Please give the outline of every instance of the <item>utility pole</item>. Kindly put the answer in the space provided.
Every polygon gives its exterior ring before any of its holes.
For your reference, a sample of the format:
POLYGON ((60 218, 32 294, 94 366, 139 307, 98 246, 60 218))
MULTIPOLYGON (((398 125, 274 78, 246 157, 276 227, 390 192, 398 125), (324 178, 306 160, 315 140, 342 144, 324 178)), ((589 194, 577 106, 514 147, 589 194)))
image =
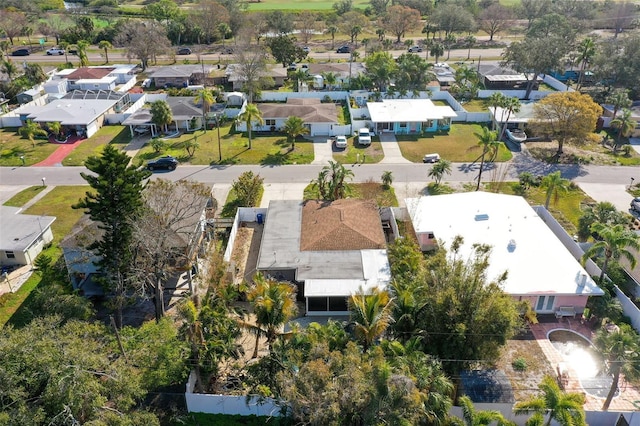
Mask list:
POLYGON ((222 160, 221 149, 221 140, 220 135, 219 118, 219 114, 217 113, 215 114, 216 120, 217 134, 219 153, 219 162, 220 164, 222 160))

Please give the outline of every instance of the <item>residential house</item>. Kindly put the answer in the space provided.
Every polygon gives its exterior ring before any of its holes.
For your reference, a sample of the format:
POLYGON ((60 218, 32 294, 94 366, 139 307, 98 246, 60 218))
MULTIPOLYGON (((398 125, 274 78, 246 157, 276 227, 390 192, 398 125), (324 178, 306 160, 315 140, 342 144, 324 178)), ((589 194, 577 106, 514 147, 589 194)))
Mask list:
MULTIPOLYGON (((207 222, 213 215, 213 203, 211 197, 200 197, 196 199, 189 197, 195 204, 195 210, 201 209, 199 214, 191 215, 187 213, 189 209, 183 205, 168 205, 167 203, 149 206, 152 210, 165 213, 174 217, 167 220, 173 223, 170 232, 164 235, 175 254, 177 268, 182 268, 191 263, 195 264, 198 257, 204 255, 203 248, 209 237, 206 226, 207 222)), ((87 297, 103 295, 103 290, 96 282, 96 277, 101 274, 97 264, 101 258, 88 248, 94 242, 102 237, 103 233, 98 224, 85 215, 74 226, 72 230, 63 240, 60 245, 62 248, 66 266, 74 289, 80 290, 87 297)))
POLYGON ((29 120, 41 124, 44 128, 48 122, 61 122, 63 134, 89 137, 96 133, 104 124, 106 115, 123 111, 132 104, 128 93, 98 90, 75 90, 66 94, 62 97, 44 105, 33 105, 24 107, 20 112, 20 118, 22 122, 29 120))
POLYGON ((424 132, 433 132, 441 130, 449 130, 451 123, 451 118, 458 116, 450 106, 436 106, 430 99, 385 99, 379 102, 367 102, 367 107, 376 132, 388 131, 397 134, 418 134, 424 132))
POLYGON ((480 192, 469 192, 407 199, 406 203, 420 247, 424 251, 432 250, 443 244, 448 249, 456 236, 461 236, 465 239, 460 251, 462 256, 470 255, 473 244, 486 244, 492 246, 487 274, 488 279, 494 280, 507 271, 507 277, 503 285, 504 291, 520 301, 527 300, 537 313, 548 314, 560 311, 582 313, 590 296, 600 296, 604 294, 582 266, 524 198, 517 196, 480 192))
POLYGON ((537 101, 521 101, 519 111, 515 111, 509 112, 507 109, 499 107, 490 107, 488 108, 493 126, 496 128, 501 128, 506 123, 508 129, 520 129, 525 130, 528 122, 534 119, 534 106, 537 101))
MULTIPOLYGON (((257 131, 270 132, 277 131, 283 127, 286 120, 291 116, 295 116, 299 117, 303 120, 304 124, 309 130, 309 136, 326 135, 332 134, 333 126, 339 124, 338 117, 340 107, 333 103, 322 103, 320 99, 316 98, 289 98, 286 103, 258 103, 257 106, 260 111, 264 121, 263 125, 254 124, 253 129, 257 131)), ((237 126, 239 131, 246 131, 246 122, 240 121, 237 126)))
POLYGON ((82 67, 75 69, 66 69, 56 72, 49 81, 44 84, 44 90, 52 97, 63 97, 67 92, 75 90, 112 91, 118 91, 122 88, 125 89, 134 83, 136 78, 134 70, 136 66, 131 64, 118 64, 109 66, 100 66, 82 67))
MULTIPOLYGON (((507 68, 503 68, 497 65, 491 64, 480 64, 477 68, 479 75, 480 73, 481 81, 487 90, 525 90, 529 81, 535 77, 531 74, 526 75, 507 68)), ((536 76, 536 81, 534 84, 533 90, 537 90, 539 85, 542 81, 541 76, 536 76)))
POLYGON ((39 98, 43 96, 41 90, 32 88, 22 92, 16 95, 16 99, 19 104, 26 104, 33 101, 34 100, 39 98))
POLYGON ((298 297, 305 299, 307 315, 348 314, 347 300, 350 296, 360 291, 369 292, 375 287, 385 289, 391 278, 386 249, 386 235, 383 227, 390 229, 396 225, 391 209, 386 209, 383 219, 375 202, 368 200, 344 199, 331 202, 314 200, 304 201, 271 201, 267 211, 256 269, 264 274, 296 283, 298 288, 298 297))
MULTIPOLYGON (((270 66, 262 72, 260 73, 260 77, 264 79, 270 79, 274 82, 272 88, 277 88, 283 86, 288 76, 286 68, 276 64, 270 66)), ((241 91, 245 83, 246 79, 240 72, 240 64, 229 64, 226 69, 225 72, 226 81, 232 84, 232 91, 241 91)))
POLYGON ((150 78, 152 78, 154 86, 157 88, 168 87, 185 87, 198 84, 203 84, 205 78, 210 72, 212 67, 210 65, 196 64, 194 65, 179 65, 159 67, 158 69, 150 73, 150 78))
POLYGON ((366 69, 364 64, 359 62, 354 62, 350 63, 308 63, 308 74, 314 77, 314 88, 319 90, 324 89, 333 90, 340 89, 343 87, 348 86, 349 78, 352 78, 364 73, 366 69), (329 73, 333 73, 336 78, 336 82, 331 85, 327 84, 324 77, 329 73))
POLYGON ((0 206, 0 265, 4 266, 23 265, 31 265, 45 246, 53 241, 53 235, 51 227, 56 218, 52 216, 20 214, 21 209, 7 206, 0 206))

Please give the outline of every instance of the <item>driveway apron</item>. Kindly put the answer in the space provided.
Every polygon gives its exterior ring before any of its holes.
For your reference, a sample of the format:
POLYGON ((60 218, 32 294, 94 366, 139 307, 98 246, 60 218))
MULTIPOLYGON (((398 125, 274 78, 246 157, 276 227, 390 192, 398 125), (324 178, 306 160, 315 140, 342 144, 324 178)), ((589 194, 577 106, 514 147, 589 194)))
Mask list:
POLYGON ((319 165, 326 165, 331 160, 333 160, 332 148, 332 144, 329 140, 327 136, 323 137, 313 137, 314 157, 314 161, 310 164, 319 165))
POLYGON ((384 158, 379 163, 394 164, 412 164, 411 162, 403 157, 396 139, 394 134, 390 132, 381 132, 379 136, 384 154, 384 158))

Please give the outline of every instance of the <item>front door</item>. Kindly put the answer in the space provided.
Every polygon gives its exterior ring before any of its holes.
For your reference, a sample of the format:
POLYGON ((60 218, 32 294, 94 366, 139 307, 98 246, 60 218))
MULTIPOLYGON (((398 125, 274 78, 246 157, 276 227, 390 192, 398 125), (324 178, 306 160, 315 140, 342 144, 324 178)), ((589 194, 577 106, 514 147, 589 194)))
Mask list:
POLYGON ((536 308, 536 312, 549 312, 553 311, 554 304, 555 300, 555 296, 539 296, 537 301, 536 308))

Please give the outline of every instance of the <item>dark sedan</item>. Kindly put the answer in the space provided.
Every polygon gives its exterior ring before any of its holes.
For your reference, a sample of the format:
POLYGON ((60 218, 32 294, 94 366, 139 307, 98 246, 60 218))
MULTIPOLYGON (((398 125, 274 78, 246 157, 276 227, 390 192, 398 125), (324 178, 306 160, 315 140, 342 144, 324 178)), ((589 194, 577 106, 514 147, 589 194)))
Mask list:
POLYGON ((30 54, 30 53, 29 49, 24 48, 22 49, 18 49, 12 52, 11 56, 29 56, 30 54))
POLYGON ((149 161, 147 164, 147 169, 151 171, 160 170, 168 170, 170 171, 175 170, 178 164, 178 160, 171 156, 165 156, 159 158, 155 160, 149 161))

